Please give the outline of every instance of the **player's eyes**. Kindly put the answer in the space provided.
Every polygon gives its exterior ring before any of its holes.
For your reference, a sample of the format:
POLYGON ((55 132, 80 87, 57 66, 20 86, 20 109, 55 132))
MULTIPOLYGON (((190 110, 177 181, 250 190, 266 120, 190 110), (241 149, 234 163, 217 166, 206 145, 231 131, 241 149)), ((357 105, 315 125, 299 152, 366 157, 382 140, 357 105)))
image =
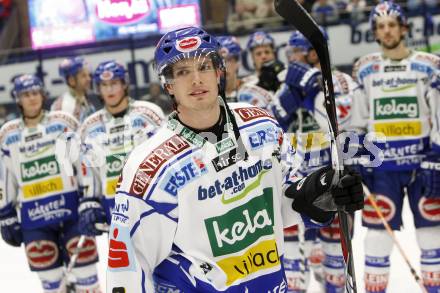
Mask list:
POLYGON ((185 76, 189 74, 189 70, 185 69, 180 69, 176 71, 175 74, 177 77, 181 77, 185 76))
POLYGON ((200 67, 200 71, 206 71, 214 69, 212 68, 214 67, 210 64, 202 64, 200 67))

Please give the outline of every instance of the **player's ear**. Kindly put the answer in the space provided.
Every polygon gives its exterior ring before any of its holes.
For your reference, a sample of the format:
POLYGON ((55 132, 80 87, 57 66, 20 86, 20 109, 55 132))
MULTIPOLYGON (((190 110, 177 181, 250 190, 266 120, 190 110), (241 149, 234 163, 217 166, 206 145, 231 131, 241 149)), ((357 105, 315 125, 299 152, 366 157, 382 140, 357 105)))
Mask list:
POLYGON ((164 86, 169 95, 174 95, 174 91, 173 86, 172 84, 166 83, 164 86))

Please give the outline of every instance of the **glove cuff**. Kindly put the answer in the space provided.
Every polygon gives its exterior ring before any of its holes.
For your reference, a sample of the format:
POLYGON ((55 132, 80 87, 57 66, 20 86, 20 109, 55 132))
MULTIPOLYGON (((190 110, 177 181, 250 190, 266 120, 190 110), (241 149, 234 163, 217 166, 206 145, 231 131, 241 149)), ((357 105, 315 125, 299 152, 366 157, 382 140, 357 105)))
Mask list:
POLYGON ((81 213, 86 210, 89 209, 103 209, 102 205, 101 204, 98 199, 94 198, 89 198, 87 199, 82 199, 80 203, 78 208, 78 212, 81 213))

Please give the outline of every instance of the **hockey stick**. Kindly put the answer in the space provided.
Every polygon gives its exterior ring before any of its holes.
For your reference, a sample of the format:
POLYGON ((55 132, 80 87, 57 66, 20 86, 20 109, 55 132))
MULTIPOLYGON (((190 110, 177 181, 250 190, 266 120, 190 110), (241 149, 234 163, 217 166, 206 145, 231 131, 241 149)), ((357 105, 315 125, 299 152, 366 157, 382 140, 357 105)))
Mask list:
MULTIPOLYGON (((338 133, 338 128, 331 69, 330 58, 326 39, 316 23, 302 6, 295 0, 275 0, 275 9, 280 16, 293 25, 309 40, 315 50, 319 58, 321 66, 326 111, 328 116, 330 131, 332 150, 332 164, 339 179, 344 169, 340 148, 336 140, 338 133)), ((356 280, 351 241, 351 237, 348 222, 348 216, 342 209, 338 209, 338 215, 340 220, 341 236, 341 245, 345 263, 346 263, 346 282, 345 287, 348 292, 357 292, 356 280)))
POLYGON ((409 268, 411 273, 418 284, 422 290, 423 293, 428 293, 424 285, 423 286, 423 281, 419 276, 414 268, 411 264, 409 259, 407 255, 404 251, 402 247, 396 237, 394 232, 385 218, 380 208, 377 204, 376 201, 368 189, 365 185, 363 185, 363 189, 369 201, 372 205, 383 224, 390 237, 391 237, 394 243, 397 247, 400 253, 404 259, 409 268))
POLYGON ((72 270, 76 263, 77 259, 84 244, 86 239, 86 235, 81 235, 81 236, 74 251, 74 252, 70 258, 69 264, 68 264, 67 268, 63 271, 63 275, 58 291, 58 293, 62 293, 64 289, 63 287, 64 287, 67 281, 68 275, 72 270))

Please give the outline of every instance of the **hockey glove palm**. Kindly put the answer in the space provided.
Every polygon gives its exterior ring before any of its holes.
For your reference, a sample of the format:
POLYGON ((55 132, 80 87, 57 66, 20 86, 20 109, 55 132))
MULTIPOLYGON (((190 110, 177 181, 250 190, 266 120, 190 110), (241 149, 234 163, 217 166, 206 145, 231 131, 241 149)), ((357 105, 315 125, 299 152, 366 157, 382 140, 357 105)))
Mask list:
POLYGON ((106 223, 106 214, 102 206, 98 200, 93 198, 94 199, 82 199, 78 209, 79 215, 78 226, 80 233, 89 236, 97 236, 102 234, 102 231, 96 229, 95 224, 98 223, 106 223))
POLYGON ((353 171, 345 170, 341 179, 332 188, 332 183, 335 172, 329 165, 320 169, 306 177, 296 182, 287 188, 285 195, 290 198, 294 199, 292 206, 294 210, 307 216, 313 220, 322 223, 328 222, 333 218, 335 211, 339 208, 347 212, 353 212, 363 208, 363 202, 364 202, 361 178, 359 174, 353 171))
POLYGON ((19 247, 23 241, 21 226, 18 220, 17 214, 15 210, 11 210, 3 215, 0 215, 0 225, 1 235, 4 241, 8 244, 12 246, 19 247))
POLYGON ((420 175, 422 178, 422 195, 426 197, 440 197, 440 154, 433 152, 429 152, 426 156, 422 162, 420 168, 420 175))

